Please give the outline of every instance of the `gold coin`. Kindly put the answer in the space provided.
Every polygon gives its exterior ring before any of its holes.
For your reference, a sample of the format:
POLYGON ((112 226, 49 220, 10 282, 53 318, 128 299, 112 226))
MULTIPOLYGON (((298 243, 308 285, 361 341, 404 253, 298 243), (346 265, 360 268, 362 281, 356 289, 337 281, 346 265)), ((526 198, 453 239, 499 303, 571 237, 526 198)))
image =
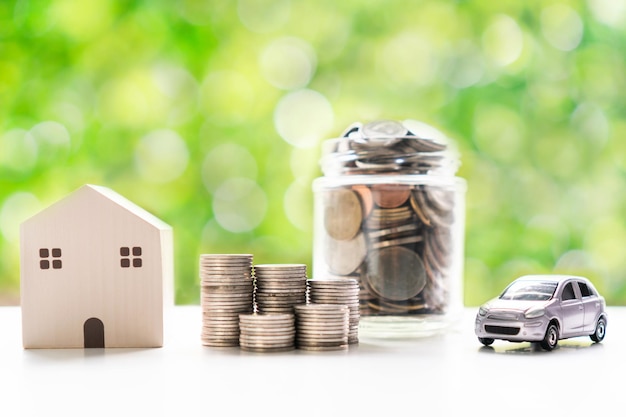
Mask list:
POLYGON ((371 190, 367 186, 363 185, 355 185, 351 187, 357 194, 360 199, 362 208, 362 214, 363 218, 367 218, 370 214, 373 208, 374 204, 373 198, 371 190))
POLYGON ((337 189, 326 193, 324 201, 324 223, 326 232, 333 238, 339 240, 350 240, 357 234, 360 229, 363 216, 362 206, 355 192, 347 189, 337 189))

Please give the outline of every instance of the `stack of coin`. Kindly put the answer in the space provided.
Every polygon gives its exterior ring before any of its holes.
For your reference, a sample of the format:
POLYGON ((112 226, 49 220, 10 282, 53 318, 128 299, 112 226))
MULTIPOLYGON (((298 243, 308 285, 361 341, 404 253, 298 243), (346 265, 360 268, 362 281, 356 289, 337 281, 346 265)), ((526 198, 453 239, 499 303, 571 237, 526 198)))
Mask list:
POLYGON ((293 314, 255 314, 240 314, 240 346, 242 350, 257 352, 273 352, 293 350, 295 346, 295 318, 293 314))
POLYGON ((301 304, 294 307, 296 318, 296 347, 305 350, 323 351, 332 350, 344 350, 348 349, 349 318, 350 311, 347 305, 326 304, 301 304))
POLYGON ((239 346, 239 313, 253 313, 253 298, 254 284, 252 274, 252 254, 202 254, 200 258, 202 329, 201 337, 203 345, 217 347, 239 346))
POLYGON ((359 311, 359 282, 355 279, 345 278, 347 279, 314 279, 308 280, 307 296, 310 303, 321 304, 329 304, 346 305, 349 309, 349 323, 348 344, 354 344, 358 343, 359 311))
POLYGON ((254 265, 255 289, 254 297, 255 301, 256 312, 261 313, 284 313, 293 314, 293 306, 299 304, 304 304, 306 301, 306 285, 307 277, 305 264, 263 264, 259 265, 254 265))

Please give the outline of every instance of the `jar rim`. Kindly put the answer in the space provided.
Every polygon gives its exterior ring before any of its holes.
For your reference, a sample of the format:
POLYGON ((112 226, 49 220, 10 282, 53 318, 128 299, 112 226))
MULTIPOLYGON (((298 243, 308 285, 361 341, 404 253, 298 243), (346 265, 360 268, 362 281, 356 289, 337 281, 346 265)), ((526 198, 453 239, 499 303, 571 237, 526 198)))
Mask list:
MULTIPOLYGON (((395 121, 383 120, 366 124, 354 123, 346 129, 341 137, 328 139, 322 142, 322 155, 319 161, 321 169, 325 176, 389 173, 419 175, 436 175, 453 176, 458 171, 460 164, 459 154, 453 141, 431 127, 432 136, 420 135, 408 128, 405 123, 395 121)), ((417 126, 430 126, 423 124, 417 126)))
POLYGON ((341 187, 355 185, 375 185, 379 184, 422 185, 438 187, 448 187, 457 191, 465 192, 467 189, 467 182, 464 178, 456 176, 426 175, 391 175, 387 174, 373 175, 366 174, 364 175, 349 175, 337 177, 333 177, 325 176, 314 179, 312 183, 312 188, 314 192, 321 191, 334 187, 341 187))

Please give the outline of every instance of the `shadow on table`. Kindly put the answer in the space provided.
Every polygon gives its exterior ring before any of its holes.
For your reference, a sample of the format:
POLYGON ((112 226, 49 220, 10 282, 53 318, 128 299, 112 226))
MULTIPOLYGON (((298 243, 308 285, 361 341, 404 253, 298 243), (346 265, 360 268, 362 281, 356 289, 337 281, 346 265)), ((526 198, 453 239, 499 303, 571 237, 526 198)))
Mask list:
POLYGON ((34 360, 49 362, 55 362, 81 360, 95 360, 102 359, 106 357, 117 357, 125 355, 140 355, 160 348, 92 348, 88 349, 78 348, 69 348, 67 349, 24 349, 24 354, 34 360))
POLYGON ((571 341, 559 341, 559 343, 555 349, 551 351, 544 350, 538 342, 525 342, 519 343, 507 342, 503 342, 496 345, 488 346, 483 346, 478 349, 479 353, 500 354, 533 355, 548 354, 561 354, 577 350, 591 350, 602 349, 603 347, 602 343, 598 343, 578 341, 571 341))

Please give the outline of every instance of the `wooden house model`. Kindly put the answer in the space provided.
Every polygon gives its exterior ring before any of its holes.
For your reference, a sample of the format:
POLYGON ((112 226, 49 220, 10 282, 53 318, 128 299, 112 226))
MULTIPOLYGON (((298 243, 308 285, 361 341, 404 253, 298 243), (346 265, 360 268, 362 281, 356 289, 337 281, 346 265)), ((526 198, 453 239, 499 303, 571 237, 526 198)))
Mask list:
POLYGON ((164 303, 171 294, 173 283, 173 234, 170 226, 110 189, 92 185, 85 185, 22 223, 21 228, 21 299, 23 344, 25 348, 152 347, 161 347, 163 343, 163 325, 164 303))

